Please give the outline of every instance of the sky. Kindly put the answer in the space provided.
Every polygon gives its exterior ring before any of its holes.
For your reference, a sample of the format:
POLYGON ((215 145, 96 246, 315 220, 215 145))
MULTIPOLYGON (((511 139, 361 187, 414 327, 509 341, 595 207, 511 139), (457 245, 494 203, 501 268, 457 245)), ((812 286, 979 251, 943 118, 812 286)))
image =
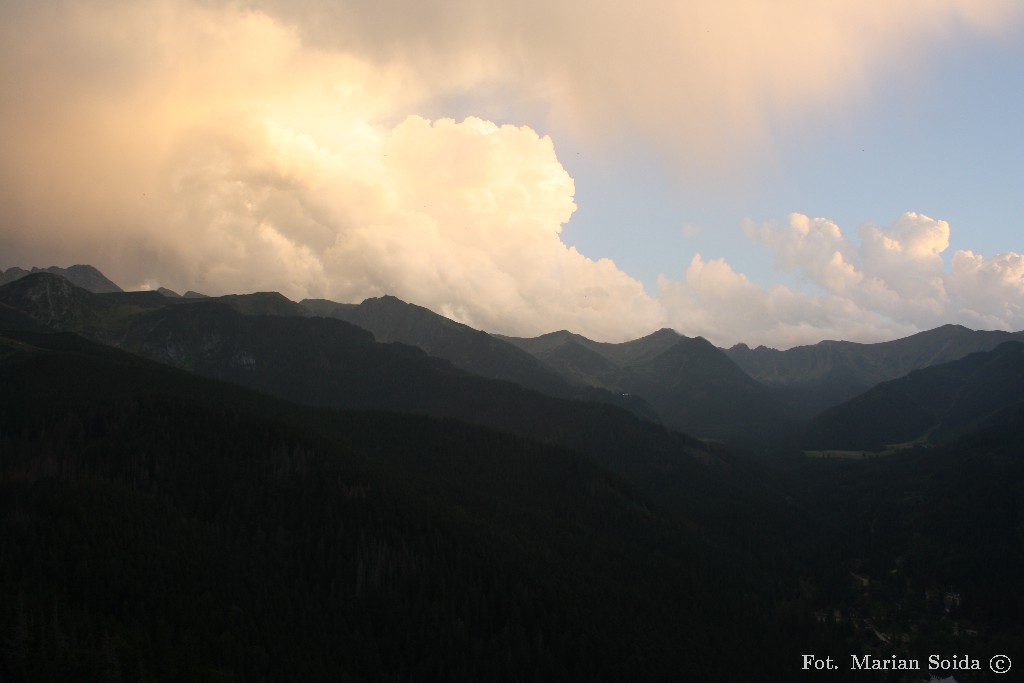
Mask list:
POLYGON ((726 347, 739 342, 783 348, 830 339, 880 342, 952 322, 979 329, 1024 330, 1024 8, 1015 0, 701 0, 622 3, 606 0, 415 0, 4 0, 0 5, 0 268, 91 263, 126 289, 167 288, 217 294, 263 291, 348 302, 388 293, 486 331, 527 337, 565 328, 605 342, 637 338, 666 326, 726 347))

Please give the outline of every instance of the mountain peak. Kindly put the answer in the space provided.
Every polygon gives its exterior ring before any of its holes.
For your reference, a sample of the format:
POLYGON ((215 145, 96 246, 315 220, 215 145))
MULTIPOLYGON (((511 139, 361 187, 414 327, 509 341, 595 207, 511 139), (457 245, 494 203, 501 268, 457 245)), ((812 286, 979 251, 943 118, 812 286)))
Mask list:
POLYGON ((217 300, 230 306, 244 315, 261 315, 307 317, 311 314, 308 309, 300 304, 292 301, 279 292, 257 292, 243 295, 234 294, 218 297, 217 300))
POLYGON ((25 312, 38 322, 61 329, 67 329, 75 326, 92 317, 94 313, 89 310, 91 304, 96 298, 93 294, 71 282, 61 275, 46 271, 37 270, 0 287, 0 302, 25 312))
POLYGON ((409 303, 388 293, 378 297, 371 297, 364 299, 361 303, 356 305, 361 308, 378 310, 382 309, 389 310, 401 310, 409 308, 422 308, 424 307, 409 303))
POLYGON ((652 341, 675 340, 684 337, 678 332, 672 328, 664 327, 635 341, 646 340, 652 341))
POLYGON ((33 267, 29 270, 13 267, 5 271, 0 270, 0 285, 7 284, 30 275, 40 273, 45 273, 63 278, 75 285, 92 293, 103 293, 122 292, 123 290, 94 267, 90 265, 76 264, 66 269, 55 266, 44 268, 33 267))
POLYGON ((84 288, 79 287, 61 275, 37 269, 33 272, 24 275, 11 282, 4 285, 4 290, 12 293, 16 292, 23 296, 34 299, 45 293, 54 293, 64 296, 76 292, 82 292, 84 288))

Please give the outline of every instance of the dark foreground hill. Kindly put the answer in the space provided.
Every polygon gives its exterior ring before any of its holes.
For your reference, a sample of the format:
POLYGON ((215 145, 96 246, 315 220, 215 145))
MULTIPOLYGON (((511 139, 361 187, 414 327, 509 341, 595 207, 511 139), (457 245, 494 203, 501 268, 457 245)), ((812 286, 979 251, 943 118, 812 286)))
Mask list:
POLYGON ((750 680, 782 645, 770 594, 732 551, 717 550, 681 518, 659 511, 644 494, 575 452, 455 421, 380 413, 336 413, 308 409, 149 362, 68 334, 22 333, 0 336, 0 623, 0 677, 6 681, 75 680, 395 680, 750 680), (731 662, 735 647, 762 657, 731 662))
MULTIPOLYGON (((888 456, 856 460, 801 459, 785 474, 795 503, 828 527, 830 543, 822 546, 808 571, 817 577, 812 601, 822 625, 817 631, 833 639, 832 651, 847 656, 852 652, 871 653, 880 658, 914 656, 925 662, 930 653, 963 653, 980 660, 980 671, 951 672, 959 682, 1006 680, 988 670, 989 657, 1005 654, 1015 663, 1024 659, 1024 594, 1019 589, 1024 563, 1024 406, 1019 401, 1014 408, 963 435, 933 446, 918 445, 888 456)), ((888 680, 919 680, 892 676, 888 680)))

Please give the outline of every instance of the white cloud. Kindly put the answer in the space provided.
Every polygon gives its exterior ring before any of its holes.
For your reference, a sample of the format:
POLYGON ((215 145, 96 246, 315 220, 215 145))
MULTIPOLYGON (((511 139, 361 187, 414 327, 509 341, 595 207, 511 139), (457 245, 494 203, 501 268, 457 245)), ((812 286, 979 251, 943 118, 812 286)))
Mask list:
POLYGON ((722 259, 706 261, 698 254, 691 262, 681 282, 661 275, 658 282, 659 301, 664 305, 671 325, 685 334, 703 336, 716 344, 726 346, 741 342, 756 345, 761 344, 783 348, 830 339, 882 340, 917 332, 914 325, 891 320, 876 312, 864 309, 849 299, 839 295, 807 293, 778 284, 764 289, 736 272, 722 259))
POLYGON ((862 283, 863 277, 850 263, 853 247, 834 222, 823 218, 812 218, 799 214, 792 214, 789 218, 789 225, 780 227, 770 224, 757 226, 748 220, 744 226, 744 231, 750 239, 766 244, 774 254, 776 267, 788 273, 798 270, 812 282, 831 291, 841 291, 854 288, 862 283))
POLYGON ((968 250, 959 250, 952 257, 952 274, 948 279, 957 316, 968 326, 1019 330, 1024 328, 1024 255, 1011 252, 997 255, 987 259, 968 250))
POLYGON ((973 328, 1015 330, 1024 329, 1024 255, 1009 253, 988 258, 963 250, 953 253, 948 269, 942 258, 949 246, 950 224, 916 213, 905 213, 887 228, 869 222, 856 230, 859 243, 849 238, 838 225, 826 219, 793 214, 785 225, 747 223, 743 228, 749 238, 771 249, 778 269, 797 274, 816 291, 796 290, 780 285, 762 289, 720 259, 706 262, 698 255, 691 262, 681 282, 662 276, 659 280, 659 296, 673 325, 684 332, 704 335, 719 344, 744 342, 782 347, 815 342, 825 338, 876 341, 891 339, 947 323, 959 323, 973 328))

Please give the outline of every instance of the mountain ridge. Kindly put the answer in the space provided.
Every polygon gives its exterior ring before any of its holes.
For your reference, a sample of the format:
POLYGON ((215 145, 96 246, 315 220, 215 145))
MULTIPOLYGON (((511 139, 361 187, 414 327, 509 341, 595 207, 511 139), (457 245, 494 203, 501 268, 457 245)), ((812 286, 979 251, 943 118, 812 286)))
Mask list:
POLYGON ((897 339, 875 343, 826 340, 813 345, 801 346, 782 351, 762 346, 753 349, 742 343, 725 350, 726 354, 752 377, 788 397, 799 415, 809 417, 823 409, 843 402, 881 382, 895 379, 915 370, 958 359, 974 352, 991 350, 1004 341, 1024 340, 1024 333, 1000 331, 975 331, 960 325, 949 324, 897 339))
POLYGON ((38 302, 30 312, 56 329, 70 331, 211 378, 230 381, 303 404, 338 409, 378 409, 454 418, 512 432, 586 452, 625 477, 638 477, 656 486, 656 472, 684 471, 694 457, 708 459, 705 447, 692 437, 675 434, 620 407, 604 403, 560 398, 533 391, 513 383, 486 378, 458 369, 444 359, 429 356, 423 349, 394 342, 378 343, 370 332, 345 321, 328 318, 242 314, 229 301, 173 299, 148 291, 142 305, 127 305, 132 293, 93 295, 49 274, 38 274, 0 288, 0 303, 38 302), (33 285, 43 293, 55 287, 68 295, 62 299, 30 296, 33 285))
POLYGON ((826 410, 812 420, 804 436, 804 446, 809 449, 871 450, 879 451, 892 445, 916 442, 931 444, 943 443, 1000 420, 1001 416, 1024 409, 1024 396, 1019 391, 1024 384, 1024 341, 1011 340, 1002 343, 993 350, 975 352, 956 360, 915 370, 902 377, 880 383, 852 399, 826 410))
MULTIPOLYGON (((438 680, 766 680, 785 680, 801 652, 877 651, 880 632, 921 652, 940 652, 970 628, 976 651, 1020 652, 1023 461, 1020 457, 1024 350, 1014 342, 873 387, 883 411, 831 421, 877 442, 887 439, 885 418, 927 437, 889 457, 846 460, 806 457, 795 449, 741 450, 672 432, 611 405, 562 399, 468 372, 416 346, 385 340, 350 322, 313 315, 276 292, 187 301, 158 292, 90 293, 51 273, 37 273, 0 288, 0 586, 0 676, 5 680, 117 680, 112 665, 150 680, 406 680, 415 675, 438 680), (926 595, 962 590, 963 604, 952 610, 926 595), (746 652, 741 668, 721 665, 746 652)), ((706 340, 664 329, 618 346, 563 332, 546 336, 547 350, 578 370, 646 392, 678 415, 707 427, 728 400, 725 432, 747 420, 748 438, 767 441, 780 420, 764 406, 784 394, 757 382, 706 340)), ((397 333, 452 327, 471 341, 488 336, 396 299, 368 303, 390 308, 397 333)), ((920 356, 957 352, 940 330, 913 352, 920 356)))
MULTIPOLYGON (((785 441, 815 415, 880 383, 918 369, 993 347, 1002 340, 1024 338, 1024 334, 995 331, 974 331, 958 325, 945 325, 900 339, 872 344, 830 340, 784 351, 741 344, 722 350, 700 337, 688 337, 665 327, 641 338, 618 343, 598 342, 564 329, 529 339, 488 334, 387 294, 355 304, 309 299, 294 303, 276 291, 201 299, 225 305, 245 315, 336 318, 370 331, 379 341, 409 344, 476 376, 509 382, 558 398, 600 402, 620 406, 640 417, 706 439, 730 441, 760 448, 785 441)), ((145 310, 195 303, 197 298, 176 297, 169 292, 109 292, 81 307, 67 299, 65 311, 51 310, 52 320, 42 320, 115 345, 127 344, 122 323, 145 310)), ((61 299, 61 285, 54 280, 47 284, 56 303, 61 299)), ((16 280, 23 282, 54 273, 38 270, 16 280)), ((16 318, 22 313, 4 309, 0 315, 16 318)), ((21 302, 18 307, 39 308, 39 303, 21 302)))
POLYGON ((0 285, 4 285, 31 274, 39 272, 45 272, 61 276, 80 287, 94 293, 122 292, 122 288, 102 274, 98 269, 90 265, 79 264, 64 268, 53 266, 45 268, 33 267, 27 270, 19 267, 12 267, 5 271, 0 270, 0 285))
POLYGON ((781 419, 766 389, 743 371, 720 349, 701 337, 688 337, 668 328, 664 328, 639 339, 618 343, 597 342, 577 334, 561 331, 533 338, 502 337, 547 363, 569 380, 591 383, 615 392, 640 395, 648 400, 664 423, 672 428, 716 440, 754 441, 776 431, 781 419))
POLYGON ((531 356, 485 332, 479 331, 439 315, 426 308, 387 295, 379 298, 369 298, 358 304, 344 304, 321 299, 306 299, 298 302, 312 314, 344 320, 370 331, 381 342, 400 342, 421 348, 429 354, 449 360, 458 367, 483 376, 507 380, 551 393, 568 395, 572 388, 531 356))

